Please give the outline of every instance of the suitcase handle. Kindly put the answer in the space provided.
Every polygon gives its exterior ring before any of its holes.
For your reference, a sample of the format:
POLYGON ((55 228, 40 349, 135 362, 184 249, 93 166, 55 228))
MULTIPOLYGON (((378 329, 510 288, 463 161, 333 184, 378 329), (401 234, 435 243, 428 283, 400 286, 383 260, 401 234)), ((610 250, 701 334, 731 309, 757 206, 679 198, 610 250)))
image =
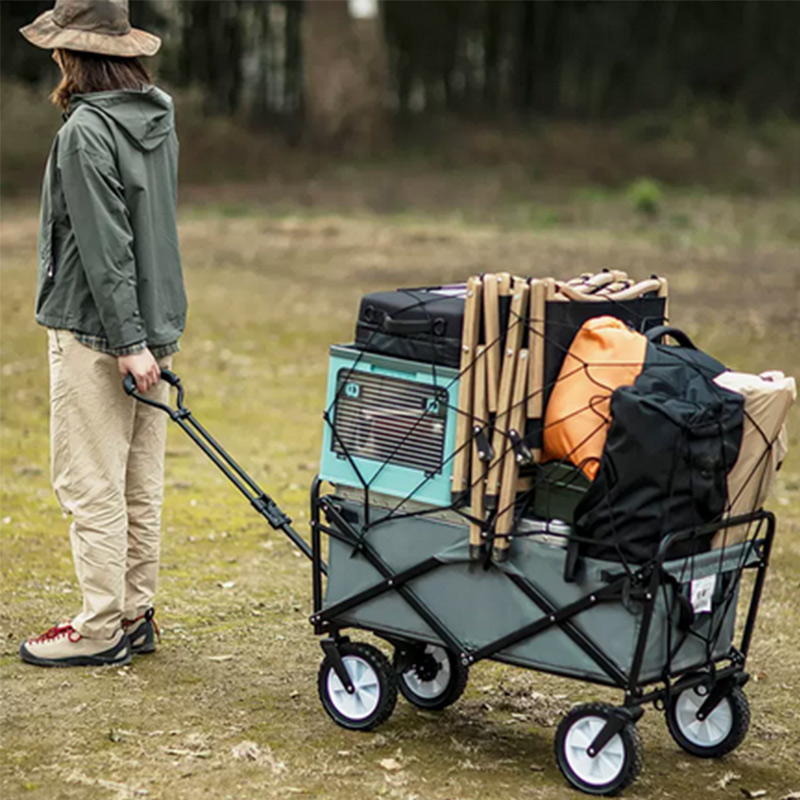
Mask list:
POLYGON ((645 334, 649 341, 654 342, 663 336, 670 336, 683 347, 694 350, 698 349, 687 334, 678 328, 664 325, 660 325, 649 329, 645 334))
POLYGON ((398 320, 386 315, 383 319, 381 326, 382 331, 394 335, 409 335, 431 333, 438 336, 443 336, 446 329, 446 324, 443 318, 419 320, 398 320))

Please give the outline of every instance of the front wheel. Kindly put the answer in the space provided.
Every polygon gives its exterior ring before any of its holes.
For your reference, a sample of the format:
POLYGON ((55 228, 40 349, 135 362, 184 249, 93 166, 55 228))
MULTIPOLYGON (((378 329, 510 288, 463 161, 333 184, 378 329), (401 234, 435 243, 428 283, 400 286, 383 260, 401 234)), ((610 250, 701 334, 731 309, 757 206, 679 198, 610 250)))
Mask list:
POLYGON ((401 649, 395 650, 394 663, 400 691, 409 703, 421 709, 433 711, 442 710, 457 701, 464 692, 468 679, 468 669, 453 652, 443 647, 427 644, 409 650, 401 649))
POLYGON ((642 744, 634 723, 629 721, 612 737, 599 753, 591 757, 588 751, 595 738, 613 714, 613 707, 600 703, 593 703, 578 706, 570 711, 559 724, 555 739, 555 755, 560 770, 569 783, 583 792, 594 795, 615 795, 633 782, 641 770, 642 762, 642 744))
POLYGON ((676 692, 671 698, 666 710, 666 721, 672 737, 681 748, 692 755, 703 758, 719 758, 731 752, 741 744, 748 731, 750 719, 749 702, 740 687, 735 686, 704 719, 698 719, 697 713, 708 695, 709 688, 702 684, 676 692))
POLYGON ((393 670, 388 660, 380 650, 368 644, 347 642, 339 645, 338 649, 345 669, 355 690, 350 694, 336 673, 328 656, 323 659, 318 676, 318 691, 323 706, 331 718, 342 727, 353 730, 368 731, 385 722, 393 712, 397 699, 397 686, 393 670))

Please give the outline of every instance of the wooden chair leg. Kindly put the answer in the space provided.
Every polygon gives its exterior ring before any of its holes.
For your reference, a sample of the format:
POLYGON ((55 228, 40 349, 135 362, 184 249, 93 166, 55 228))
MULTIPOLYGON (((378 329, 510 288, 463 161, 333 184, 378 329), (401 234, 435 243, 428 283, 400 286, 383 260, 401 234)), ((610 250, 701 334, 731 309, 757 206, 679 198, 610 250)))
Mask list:
POLYGON ((469 527, 469 555, 471 560, 481 560, 484 550, 483 526, 475 520, 485 521, 485 487, 486 465, 491 455, 488 451, 487 373, 486 346, 479 346, 476 353, 473 398, 471 491, 470 514, 473 519, 469 527))
POLYGON ((504 351, 498 399, 498 406, 495 422, 492 444, 495 457, 489 469, 487 484, 487 496, 496 497, 499 490, 502 467, 502 453, 505 449, 505 441, 514 383, 514 377, 517 355, 521 347, 523 334, 527 323, 528 295, 528 283, 523 279, 515 279, 504 351))
POLYGON ((478 276, 468 279, 463 322, 456 432, 451 491, 454 497, 460 497, 469 487, 470 433, 472 414, 472 405, 474 362, 480 330, 481 294, 481 280, 478 276))
MULTIPOLYGON (((541 436, 543 435, 544 401, 545 319, 548 284, 546 280, 532 280, 530 293, 529 382, 527 408, 527 417, 538 422, 541 436)), ((534 459, 538 464, 541 460, 542 448, 534 446, 532 450, 534 459)))
POLYGON ((518 482, 519 465, 518 454, 512 446, 514 436, 524 436, 524 426, 526 415, 526 390, 528 375, 528 349, 519 350, 513 391, 511 411, 509 417, 508 434, 504 448, 503 469, 495 527, 496 538, 493 545, 492 556, 494 561, 502 561, 507 559, 510 546, 509 534, 512 530, 518 482))
POLYGON ((485 274, 483 286, 485 342, 486 341, 488 410, 492 413, 497 412, 498 388, 500 376, 500 354, 501 346, 500 337, 498 276, 493 274, 485 274))

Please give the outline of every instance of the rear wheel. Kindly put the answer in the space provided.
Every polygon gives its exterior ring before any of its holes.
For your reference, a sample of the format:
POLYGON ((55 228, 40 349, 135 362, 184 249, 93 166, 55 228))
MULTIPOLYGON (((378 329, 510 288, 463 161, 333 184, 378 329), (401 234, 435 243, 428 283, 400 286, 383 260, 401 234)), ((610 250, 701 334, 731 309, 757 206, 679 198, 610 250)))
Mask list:
POLYGON ((468 669, 453 652, 443 647, 427 644, 409 650, 395 649, 394 662, 400 692, 412 704, 422 709, 435 711, 444 709, 458 700, 464 691, 468 680, 468 669))
POLYGON ((697 713, 708 695, 709 688, 703 684, 679 690, 672 695, 666 711, 666 719, 669 730, 676 743, 687 752, 700 758, 718 758, 731 752, 741 744, 748 731, 750 719, 749 702, 740 687, 735 686, 704 719, 699 719, 697 713))
POLYGON ((640 772, 642 764, 642 744, 634 723, 629 721, 612 737, 599 753, 591 757, 588 751, 591 744, 610 718, 614 710, 612 706, 600 703, 593 703, 579 706, 570 711, 559 724, 555 739, 555 755, 560 770, 570 784, 583 792, 594 795, 615 795, 632 783, 640 772))
POLYGON ((330 660, 326 655, 321 665, 318 676, 318 690, 323 707, 335 722, 345 728, 364 731, 371 730, 387 720, 395 708, 397 697, 397 685, 394 673, 388 660, 381 651, 371 645, 350 642, 340 644, 338 648, 344 667, 353 686, 353 693, 348 692, 334 669, 330 660))

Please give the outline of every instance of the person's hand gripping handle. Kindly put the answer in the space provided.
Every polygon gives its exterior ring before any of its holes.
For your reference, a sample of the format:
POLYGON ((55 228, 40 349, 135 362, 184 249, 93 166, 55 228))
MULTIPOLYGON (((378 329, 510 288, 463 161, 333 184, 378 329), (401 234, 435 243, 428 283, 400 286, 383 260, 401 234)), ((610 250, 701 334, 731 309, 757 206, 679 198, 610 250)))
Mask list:
POLYGON ((159 372, 159 378, 167 382, 173 387, 177 389, 177 406, 175 410, 169 406, 154 400, 144 397, 138 390, 137 382, 132 373, 128 373, 123 380, 123 386, 125 393, 144 403, 161 409, 173 417, 187 414, 188 412, 183 405, 183 387, 177 374, 167 369, 161 369, 159 372))
POLYGON ((117 361, 119 370, 123 377, 130 375, 134 379, 136 388, 140 394, 144 395, 151 387, 157 383, 161 376, 161 371, 157 362, 149 349, 146 348, 140 352, 124 356, 118 356, 117 361))

